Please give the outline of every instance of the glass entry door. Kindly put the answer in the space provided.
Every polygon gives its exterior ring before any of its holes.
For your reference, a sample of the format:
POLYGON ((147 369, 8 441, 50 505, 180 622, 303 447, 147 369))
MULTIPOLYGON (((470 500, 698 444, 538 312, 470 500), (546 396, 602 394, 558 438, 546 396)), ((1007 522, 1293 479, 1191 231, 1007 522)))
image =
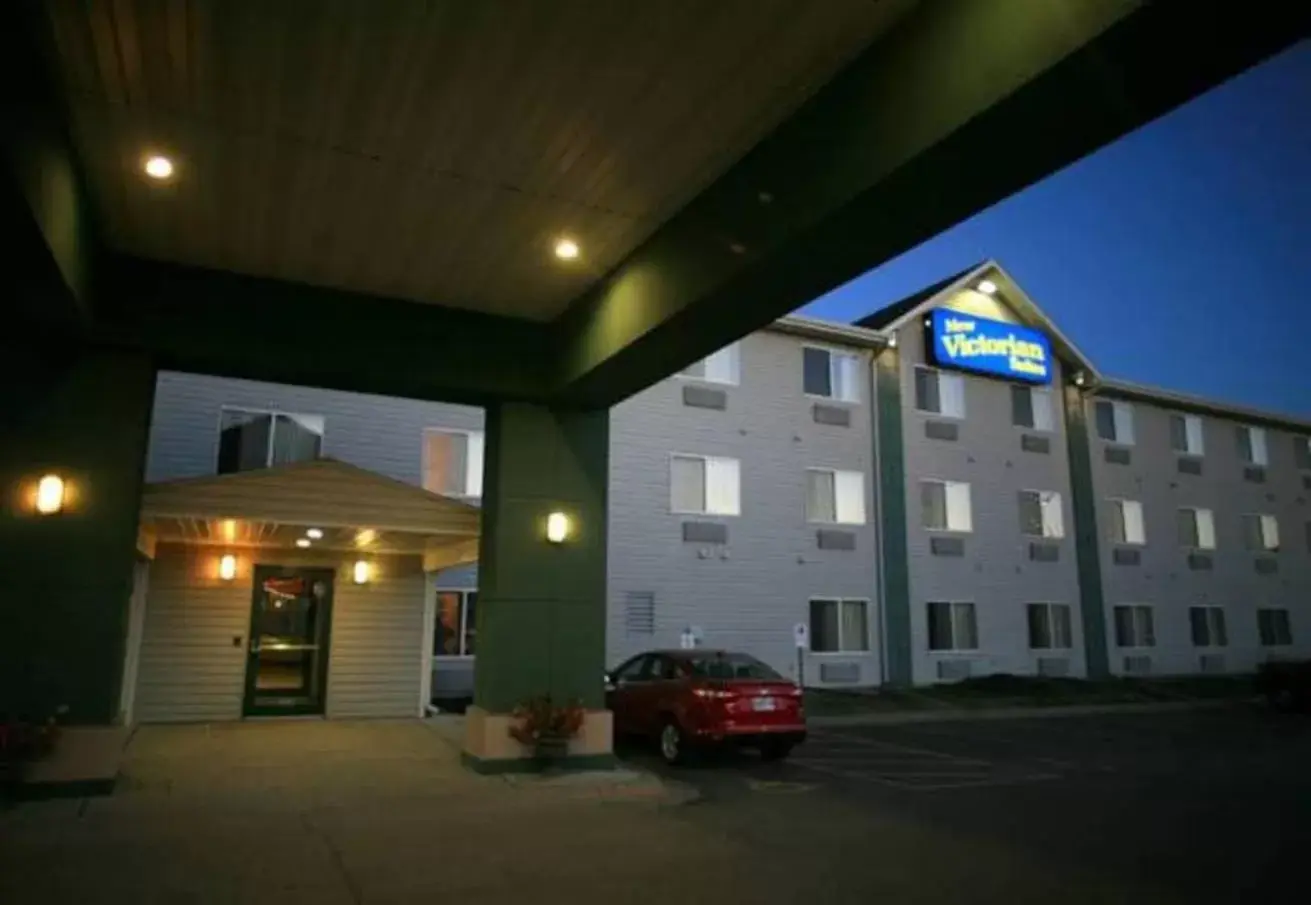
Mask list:
POLYGON ((322 714, 324 710, 334 570, 275 566, 255 566, 244 710, 245 715, 322 714))

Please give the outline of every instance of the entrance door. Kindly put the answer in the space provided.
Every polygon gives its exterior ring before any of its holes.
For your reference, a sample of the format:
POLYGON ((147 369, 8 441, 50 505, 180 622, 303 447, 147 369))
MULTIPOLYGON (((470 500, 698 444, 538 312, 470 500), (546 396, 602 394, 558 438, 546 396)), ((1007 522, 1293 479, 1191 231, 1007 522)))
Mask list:
POLYGON ((245 715, 322 714, 324 710, 334 574, 331 569, 267 566, 255 567, 249 650, 243 711, 245 715))

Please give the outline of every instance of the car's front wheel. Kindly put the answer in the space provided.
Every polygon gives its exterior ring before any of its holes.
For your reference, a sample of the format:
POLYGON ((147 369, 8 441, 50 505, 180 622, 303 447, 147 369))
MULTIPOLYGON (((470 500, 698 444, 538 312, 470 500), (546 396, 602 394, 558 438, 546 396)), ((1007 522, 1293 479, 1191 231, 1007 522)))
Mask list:
POLYGON ((659 746, 662 759, 669 765, 680 765, 686 762, 687 757, 686 742, 683 734, 676 720, 671 717, 666 719, 662 726, 659 737, 659 746))
POLYGON ((776 741, 767 741, 761 746, 760 751, 762 758, 767 761, 780 761, 788 757, 793 747, 792 742, 776 741))

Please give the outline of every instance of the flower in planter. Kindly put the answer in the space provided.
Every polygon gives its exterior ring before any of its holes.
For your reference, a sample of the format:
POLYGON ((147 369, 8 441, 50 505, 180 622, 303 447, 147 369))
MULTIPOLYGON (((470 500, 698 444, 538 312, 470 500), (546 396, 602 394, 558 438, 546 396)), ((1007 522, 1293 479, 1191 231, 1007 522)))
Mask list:
POLYGON ((512 714, 514 722, 509 728, 509 733, 516 741, 541 753, 545 749, 563 749, 569 740, 579 733, 585 718, 585 712, 578 700, 556 705, 549 694, 532 698, 515 708, 512 714))

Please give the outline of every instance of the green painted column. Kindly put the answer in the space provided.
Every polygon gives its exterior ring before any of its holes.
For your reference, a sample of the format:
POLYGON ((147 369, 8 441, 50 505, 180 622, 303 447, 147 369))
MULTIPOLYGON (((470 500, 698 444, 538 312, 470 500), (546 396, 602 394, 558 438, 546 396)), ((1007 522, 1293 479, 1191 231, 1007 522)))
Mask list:
POLYGON ((876 460, 878 464, 881 559, 881 568, 884 644, 886 659, 886 677, 889 684, 907 686, 913 684, 913 669, 909 571, 907 539, 906 480, 904 456, 899 352, 894 348, 887 348, 877 355, 875 361, 876 439, 876 460))
POLYGON ((491 714, 506 713, 530 696, 548 693, 558 701, 577 699, 588 709, 603 708, 606 596, 606 530, 609 432, 609 410, 572 411, 519 403, 500 403, 487 408, 480 570, 474 705, 491 714), (553 510, 565 513, 572 527, 567 541, 557 544, 546 541, 546 519, 553 510))
POLYGON ((4 491, 0 515, 0 711, 41 718, 61 706, 68 707, 67 722, 105 724, 117 717, 148 429, 156 373, 149 360, 138 355, 86 348, 66 349, 35 339, 27 344, 0 342, 0 438, 0 486, 4 491), (52 473, 66 481, 67 499, 64 511, 49 516, 35 513, 32 494, 37 480, 52 473))
POLYGON ((1093 481, 1090 445, 1085 400, 1078 387, 1069 384, 1063 392, 1075 527, 1077 566, 1079 579, 1082 622, 1087 676, 1094 679, 1110 676, 1097 520, 1096 496, 1093 481))

